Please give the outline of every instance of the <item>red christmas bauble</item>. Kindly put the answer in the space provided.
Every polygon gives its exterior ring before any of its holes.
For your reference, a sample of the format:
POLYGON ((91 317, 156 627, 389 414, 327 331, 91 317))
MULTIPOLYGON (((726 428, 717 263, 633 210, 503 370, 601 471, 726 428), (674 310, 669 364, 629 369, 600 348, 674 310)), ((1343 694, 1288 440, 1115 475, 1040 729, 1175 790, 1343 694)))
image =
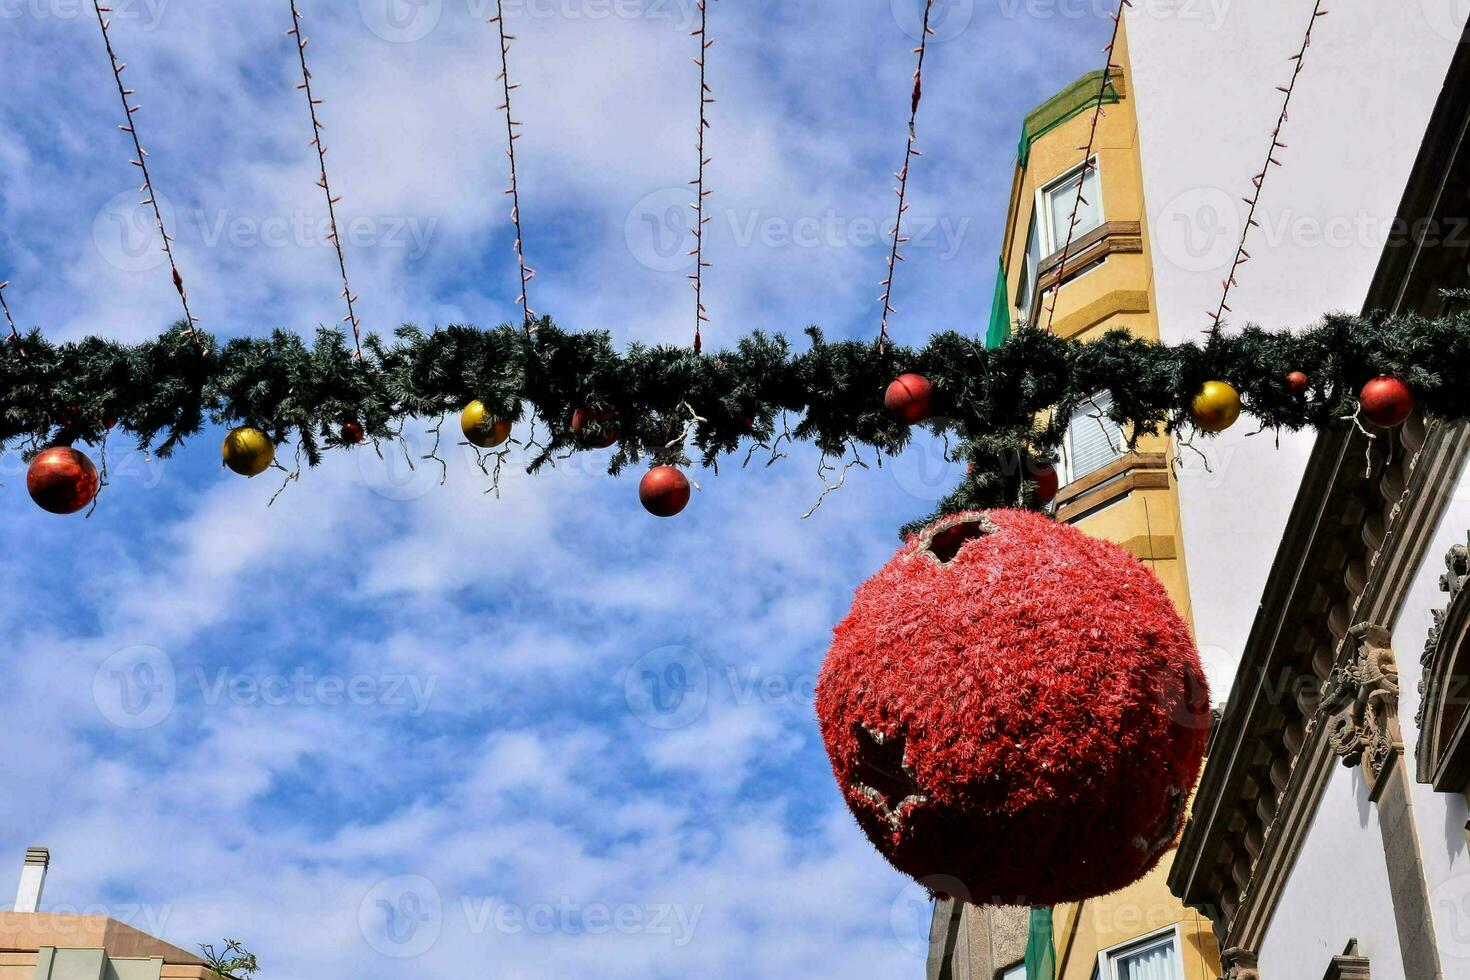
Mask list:
POLYGON ((1054 500, 1060 488, 1060 479, 1058 471, 1051 465, 1047 464, 1035 467, 1028 472, 1028 477, 1033 484, 1038 498, 1044 503, 1049 503, 1054 500))
POLYGON ((891 383, 886 391, 884 401, 886 410, 897 419, 909 425, 920 423, 930 418, 933 413, 933 388, 930 382, 921 375, 910 373, 901 376, 891 383))
POLYGON ((1394 427, 1404 422, 1415 410, 1415 397, 1407 385, 1399 379, 1388 376, 1381 376, 1368 382, 1361 391, 1360 398, 1363 414, 1376 425, 1387 428, 1394 427))
POLYGON ((1298 371, 1294 371, 1287 374, 1285 380, 1286 388, 1291 394, 1300 396, 1306 394, 1309 389, 1310 383, 1308 376, 1304 372, 1298 371))
POLYGON ((657 466, 646 473, 640 482, 639 491, 640 500, 646 510, 654 516, 666 518, 676 516, 684 510, 691 498, 691 483, 681 471, 672 466, 657 466))
POLYGON ((591 409, 579 408, 574 411, 571 422, 572 431, 587 445, 593 448, 607 448, 616 443, 620 435, 614 422, 615 416, 611 410, 595 411, 591 409), (591 434, 590 427, 595 423, 601 427, 601 436, 591 434))
POLYGON ((894 866, 922 882, 940 875, 964 885, 967 899, 978 904, 1053 905, 1104 895, 1131 884, 1153 868, 1175 840, 1203 760, 1209 724, 1209 692, 1191 635, 1160 582, 1139 560, 1122 549, 1032 512, 999 510, 946 517, 910 540, 882 570, 859 588, 851 612, 838 628, 817 685, 816 707, 826 748, 844 798, 866 835, 894 866))
POLYGON ((27 474, 27 488, 33 500, 43 509, 53 514, 66 515, 77 513, 91 504, 98 492, 100 484, 98 473, 94 464, 85 454, 69 447, 53 447, 42 452, 30 462, 27 474))
POLYGON ((342 425, 341 430, 341 438, 344 443, 351 445, 359 444, 363 442, 366 435, 364 427, 360 424, 355 422, 347 422, 342 425))

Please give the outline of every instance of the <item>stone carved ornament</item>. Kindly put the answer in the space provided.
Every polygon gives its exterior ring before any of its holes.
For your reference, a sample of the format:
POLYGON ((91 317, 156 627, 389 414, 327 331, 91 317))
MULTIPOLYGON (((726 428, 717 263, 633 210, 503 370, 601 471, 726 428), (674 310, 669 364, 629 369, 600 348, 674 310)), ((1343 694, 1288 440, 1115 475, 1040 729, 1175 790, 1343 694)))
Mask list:
MULTIPOLYGON (((1421 662, 1424 668, 1419 687, 1421 696, 1419 709, 1416 718, 1416 726, 1422 733, 1430 699, 1428 687, 1433 670, 1434 663, 1438 656, 1442 633, 1448 611, 1448 606, 1444 609, 1433 610, 1433 624, 1427 638, 1421 662)), ((1470 579, 1470 549, 1465 545, 1454 545, 1445 557, 1446 573, 1440 577, 1439 588, 1447 594, 1451 606, 1470 579)))
POLYGON ((1399 693, 1398 672, 1389 631, 1382 626, 1364 623, 1353 627, 1347 634, 1353 650, 1344 664, 1334 670, 1328 681, 1321 709, 1328 718, 1326 731, 1329 743, 1347 767, 1362 766, 1370 787, 1375 786, 1394 753, 1403 749, 1397 714, 1399 693))
POLYGON ((1232 948, 1224 952, 1222 956, 1222 963, 1225 968, 1225 975, 1220 980, 1260 980, 1257 954, 1241 948, 1232 948))

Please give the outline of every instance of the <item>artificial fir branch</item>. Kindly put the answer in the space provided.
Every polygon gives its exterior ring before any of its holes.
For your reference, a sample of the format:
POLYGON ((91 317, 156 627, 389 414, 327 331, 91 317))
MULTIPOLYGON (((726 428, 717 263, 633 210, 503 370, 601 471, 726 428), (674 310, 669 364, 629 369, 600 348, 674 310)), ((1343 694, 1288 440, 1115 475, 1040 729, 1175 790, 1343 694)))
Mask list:
POLYGON ((937 334, 921 350, 827 338, 814 326, 799 353, 784 337, 755 332, 724 352, 698 354, 686 347, 632 345, 620 353, 606 332, 569 333, 542 317, 532 339, 520 325, 483 329, 457 325, 429 332, 406 325, 391 339, 364 337, 362 365, 355 364, 350 336, 322 329, 311 343, 287 331, 220 344, 200 334, 209 356, 201 358, 182 321, 158 339, 131 346, 95 337, 58 345, 34 332, 24 339, 25 358, 12 344, 0 357, 0 443, 32 451, 56 443, 99 442, 111 422, 132 435, 140 448, 165 457, 210 423, 259 427, 278 442, 297 441, 311 466, 342 444, 342 423, 356 421, 374 438, 393 439, 407 417, 435 418, 480 398, 499 418, 542 420, 549 430, 530 462, 533 472, 594 440, 601 422, 579 435, 569 423, 576 408, 610 414, 619 439, 608 466, 613 473, 642 459, 677 465, 704 464, 788 437, 808 441, 834 460, 863 445, 884 456, 902 452, 912 432, 883 412, 883 390, 896 375, 913 370, 930 378, 938 394, 937 416, 972 471, 939 512, 1015 503, 1024 496, 1024 461, 1053 457, 1063 437, 1061 421, 1102 390, 1113 394, 1109 416, 1135 439, 1189 427, 1191 399, 1206 380, 1225 380, 1238 389, 1245 407, 1265 428, 1336 428, 1356 413, 1356 392, 1380 373, 1405 380, 1426 410, 1448 420, 1470 419, 1470 311, 1440 317, 1331 315, 1305 332, 1269 332, 1256 327, 1174 347, 1143 340, 1118 329, 1088 343, 1022 328, 993 350, 957 332, 937 334), (1312 383, 1307 396, 1291 395, 1282 380, 1289 371, 1304 371, 1312 383), (702 419, 683 442, 691 408, 702 419))

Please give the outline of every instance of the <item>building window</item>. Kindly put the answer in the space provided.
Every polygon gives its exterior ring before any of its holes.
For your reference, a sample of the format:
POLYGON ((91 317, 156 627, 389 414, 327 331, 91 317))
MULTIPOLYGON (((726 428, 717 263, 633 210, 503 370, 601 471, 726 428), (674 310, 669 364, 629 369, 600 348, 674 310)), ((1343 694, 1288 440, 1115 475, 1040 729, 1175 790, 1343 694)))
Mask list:
POLYGON ((1074 206, 1077 210, 1077 223, 1070 237, 1074 242, 1103 224, 1103 210, 1100 186, 1100 173, 1095 157, 1086 165, 1080 165, 1042 188, 1039 195, 1039 211, 1044 216, 1043 239, 1041 245, 1048 256, 1060 251, 1068 241, 1068 230, 1074 206), (1079 182, 1083 184, 1082 201, 1078 201, 1079 182))
POLYGON ((1096 976, 1101 980, 1184 980, 1177 931, 1172 927, 1165 932, 1131 944, 1103 951, 1099 956, 1096 976))
POLYGON ((1027 980, 1026 975, 1026 968, 1024 962, 1002 969, 996 976, 998 980, 1027 980))
POLYGON ((1121 427, 1107 415, 1114 405, 1111 392, 1105 390, 1078 406, 1070 418, 1064 441, 1063 483, 1071 484, 1107 466, 1122 456, 1126 449, 1126 441, 1121 427))
POLYGON ((1019 318, 1029 322, 1033 311, 1041 257, 1041 244, 1038 235, 1036 212, 1033 212, 1028 229, 1026 251, 1023 257, 1016 297, 1015 307, 1019 318))

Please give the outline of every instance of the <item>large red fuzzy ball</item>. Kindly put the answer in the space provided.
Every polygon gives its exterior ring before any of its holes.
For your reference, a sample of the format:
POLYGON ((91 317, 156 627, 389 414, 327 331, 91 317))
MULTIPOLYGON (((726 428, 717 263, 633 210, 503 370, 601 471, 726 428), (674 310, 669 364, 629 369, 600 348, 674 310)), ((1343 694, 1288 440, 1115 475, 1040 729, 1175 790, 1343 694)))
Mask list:
POLYGON ((1203 760, 1209 721, 1209 692, 1190 633, 1158 579, 1132 554, 1035 513, 999 510, 945 518, 911 540, 879 573, 859 588, 850 614, 838 627, 817 687, 816 706, 827 750, 846 802, 871 841, 898 869, 932 887, 981 904, 1052 905, 1103 895, 1127 886, 1154 867, 1176 838, 1203 760))

